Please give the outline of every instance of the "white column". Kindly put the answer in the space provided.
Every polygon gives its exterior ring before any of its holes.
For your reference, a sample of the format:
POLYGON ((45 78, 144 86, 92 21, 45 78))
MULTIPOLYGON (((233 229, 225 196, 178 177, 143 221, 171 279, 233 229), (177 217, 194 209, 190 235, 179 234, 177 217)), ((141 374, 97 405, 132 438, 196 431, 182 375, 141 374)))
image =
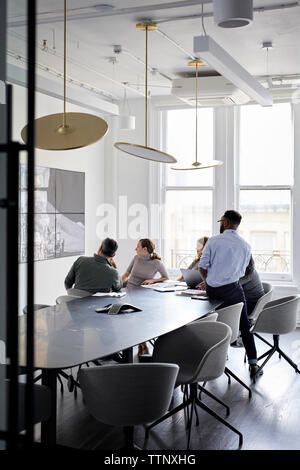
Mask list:
POLYGON ((300 104, 296 104, 298 105, 294 105, 294 180, 293 201, 293 205, 292 234, 292 241, 293 239, 292 248, 293 270, 293 280, 296 285, 300 288, 300 130, 300 104))

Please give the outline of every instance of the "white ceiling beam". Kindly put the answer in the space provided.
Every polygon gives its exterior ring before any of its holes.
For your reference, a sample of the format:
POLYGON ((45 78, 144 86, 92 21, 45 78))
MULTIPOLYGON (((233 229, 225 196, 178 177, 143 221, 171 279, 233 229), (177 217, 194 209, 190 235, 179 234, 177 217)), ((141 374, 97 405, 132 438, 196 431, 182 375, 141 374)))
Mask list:
POLYGON ((196 36, 194 39, 194 52, 218 72, 254 100, 263 106, 269 106, 273 104, 273 100, 270 91, 265 88, 251 75, 231 56, 209 36, 196 36))
MULTIPOLYGON (((157 11, 178 8, 184 8, 192 6, 199 6, 202 2, 203 4, 212 3, 212 0, 183 0, 174 2, 162 3, 137 7, 118 9, 110 9, 107 11, 101 11, 96 9, 92 12, 73 14, 68 13, 67 21, 79 21, 87 19, 93 19, 101 17, 105 17, 135 14, 144 14, 153 11, 157 11)), ((49 17, 49 12, 47 18, 43 18, 43 14, 37 15, 36 24, 49 24, 63 22, 64 20, 63 14, 53 17, 49 17)), ((23 27, 27 25, 27 19, 23 20, 13 21, 8 22, 8 27, 23 27)), ((87 7, 90 11, 92 7, 87 7)))

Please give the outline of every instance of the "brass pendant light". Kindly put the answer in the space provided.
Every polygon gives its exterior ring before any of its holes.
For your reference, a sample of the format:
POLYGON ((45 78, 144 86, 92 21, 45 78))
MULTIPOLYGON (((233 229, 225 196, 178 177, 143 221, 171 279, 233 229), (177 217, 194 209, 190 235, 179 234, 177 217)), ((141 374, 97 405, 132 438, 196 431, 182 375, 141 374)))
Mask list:
POLYGON ((148 22, 137 23, 136 28, 140 31, 145 31, 146 35, 146 49, 145 72, 145 146, 141 145, 124 142, 117 142, 113 145, 120 150, 133 156, 139 157, 145 159, 158 162, 167 163, 176 163, 177 161, 173 156, 166 153, 150 147, 148 147, 148 31, 152 31, 157 29, 157 24, 148 22))
MULTIPOLYGON (((81 148, 94 143, 104 137, 108 130, 108 126, 105 120, 93 115, 85 113, 70 112, 66 113, 66 10, 66 0, 64 0, 64 108, 63 113, 51 114, 35 120, 36 132, 36 140, 35 147, 46 150, 65 150, 81 148)), ((25 126, 21 132, 21 136, 24 142, 27 143, 27 126, 25 126)))
POLYGON ((195 157, 196 157, 195 161, 192 163, 190 167, 171 167, 172 170, 195 170, 214 167, 219 166, 223 164, 223 162, 218 160, 212 160, 205 162, 199 162, 198 159, 198 67, 206 65, 201 59, 197 59, 189 62, 188 65, 196 68, 196 104, 195 108, 196 116, 196 140, 195 145, 196 153, 195 157))

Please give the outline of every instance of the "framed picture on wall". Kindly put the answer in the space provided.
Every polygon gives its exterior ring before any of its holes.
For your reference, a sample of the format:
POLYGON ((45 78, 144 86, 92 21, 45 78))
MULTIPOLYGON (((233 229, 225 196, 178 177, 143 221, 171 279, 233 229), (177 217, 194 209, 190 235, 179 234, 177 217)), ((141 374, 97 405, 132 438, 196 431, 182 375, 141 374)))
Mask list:
MULTIPOLYGON (((34 260, 38 261, 84 254, 85 250, 85 173, 35 166, 35 229, 34 260)), ((20 164, 20 180, 19 203, 20 212, 19 223, 19 262, 26 262, 27 232, 27 165, 20 164)))

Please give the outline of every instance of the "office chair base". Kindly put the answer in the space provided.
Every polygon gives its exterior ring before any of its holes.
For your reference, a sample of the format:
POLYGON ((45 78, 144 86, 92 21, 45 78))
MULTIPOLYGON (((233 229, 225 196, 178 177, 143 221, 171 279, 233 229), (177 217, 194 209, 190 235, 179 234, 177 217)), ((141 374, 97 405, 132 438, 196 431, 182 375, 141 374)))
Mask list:
POLYGON ((254 378, 254 382, 256 380, 255 379, 266 364, 276 352, 278 353, 280 358, 282 357, 284 359, 294 368, 295 372, 300 374, 300 370, 298 368, 297 364, 292 361, 281 349, 279 346, 279 335, 273 335, 274 344, 271 349, 267 351, 261 356, 257 359, 260 360, 266 358, 263 363, 259 367, 256 374, 254 378))
MULTIPOLYGON (((226 421, 220 416, 206 405, 197 397, 197 392, 198 386, 197 382, 189 385, 189 390, 190 392, 187 400, 183 402, 178 406, 154 422, 150 425, 146 427, 146 439, 148 438, 150 429, 167 419, 179 411, 188 407, 191 405, 188 420, 188 431, 187 446, 187 450, 189 450, 190 446, 191 433, 193 416, 195 411, 197 421, 199 421, 198 416, 196 409, 196 404, 198 406, 234 432, 239 436, 239 447, 243 446, 243 435, 236 428, 226 421)), ((208 392, 204 389, 202 391, 208 392)), ((223 403, 223 405, 228 406, 223 403)))
MULTIPOLYGON (((273 345, 260 335, 258 333, 254 333, 254 337, 255 336, 263 342, 272 348, 273 346, 273 345)), ((245 352, 244 358, 244 362, 246 365, 247 360, 247 356, 245 352)), ((279 356, 280 358, 280 355, 279 356)))

